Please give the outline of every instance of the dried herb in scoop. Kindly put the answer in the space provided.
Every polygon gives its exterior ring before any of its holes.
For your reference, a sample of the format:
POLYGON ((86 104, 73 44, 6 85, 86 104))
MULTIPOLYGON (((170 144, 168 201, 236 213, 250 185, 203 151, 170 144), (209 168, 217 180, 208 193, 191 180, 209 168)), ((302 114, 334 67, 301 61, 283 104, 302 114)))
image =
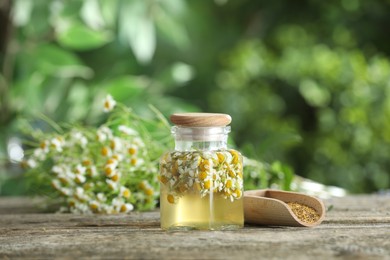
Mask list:
POLYGON ((299 218, 298 219, 306 223, 310 223, 308 224, 314 223, 319 220, 320 216, 319 215, 314 208, 295 202, 288 202, 287 204, 295 215, 299 218))

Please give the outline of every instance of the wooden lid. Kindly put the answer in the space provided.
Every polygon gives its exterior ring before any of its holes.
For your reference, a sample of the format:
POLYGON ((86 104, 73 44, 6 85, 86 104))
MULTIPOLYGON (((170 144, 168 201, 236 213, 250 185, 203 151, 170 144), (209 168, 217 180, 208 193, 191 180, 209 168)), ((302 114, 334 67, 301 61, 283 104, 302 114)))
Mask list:
POLYGON ((171 115, 170 119, 172 123, 179 126, 196 127, 219 127, 228 125, 232 121, 231 117, 227 114, 211 113, 176 113, 172 115, 171 115))

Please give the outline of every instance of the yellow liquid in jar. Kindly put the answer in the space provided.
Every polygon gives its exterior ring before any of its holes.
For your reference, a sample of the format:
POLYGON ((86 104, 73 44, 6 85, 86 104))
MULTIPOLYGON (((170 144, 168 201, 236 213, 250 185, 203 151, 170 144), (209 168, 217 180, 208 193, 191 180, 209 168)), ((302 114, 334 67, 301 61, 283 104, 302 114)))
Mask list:
POLYGON ((234 200, 233 202, 223 197, 222 193, 214 193, 206 195, 202 198, 199 193, 188 193, 178 198, 174 203, 170 203, 167 199, 168 191, 162 184, 161 191, 160 205, 161 209, 161 228, 169 230, 189 230, 193 229, 210 230, 230 230, 242 228, 244 223, 243 208, 243 198, 234 200))
POLYGON ((161 186, 160 201, 161 225, 162 229, 176 230, 199 229, 220 230, 235 229, 243 227, 244 219, 243 206, 242 156, 236 151, 223 149, 219 150, 207 152, 197 151, 175 151, 164 154, 160 161, 160 173, 159 178, 161 186))

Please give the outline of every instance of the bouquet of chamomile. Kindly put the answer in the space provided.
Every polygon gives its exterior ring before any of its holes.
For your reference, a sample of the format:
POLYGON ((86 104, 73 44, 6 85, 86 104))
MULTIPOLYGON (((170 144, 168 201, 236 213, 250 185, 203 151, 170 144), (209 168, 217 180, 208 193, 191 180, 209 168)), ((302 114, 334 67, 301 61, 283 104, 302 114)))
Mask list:
POLYGON ((47 197, 62 204, 61 211, 86 214, 93 213, 126 213, 134 209, 141 210, 147 210, 155 208, 159 194, 158 190, 158 163, 159 157, 168 146, 170 139, 169 125, 163 116, 155 109, 151 108, 157 114, 157 119, 148 120, 138 116, 129 108, 115 101, 111 95, 107 95, 102 104, 102 110, 108 114, 106 121, 98 127, 92 128, 77 126, 68 126, 62 127, 54 122, 49 122, 53 129, 52 133, 45 133, 40 130, 31 129, 29 133, 33 140, 30 144, 35 147, 26 151, 27 157, 22 163, 27 170, 26 176, 37 193, 42 193, 47 197))

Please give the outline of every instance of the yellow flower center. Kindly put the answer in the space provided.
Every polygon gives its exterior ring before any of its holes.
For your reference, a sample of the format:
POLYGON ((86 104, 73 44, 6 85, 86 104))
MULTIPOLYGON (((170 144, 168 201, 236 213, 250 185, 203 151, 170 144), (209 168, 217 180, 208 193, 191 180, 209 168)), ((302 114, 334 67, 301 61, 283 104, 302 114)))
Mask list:
POLYGON ((106 177, 107 176, 109 176, 112 172, 113 171, 111 167, 107 166, 106 166, 104 170, 105 170, 106 177))
POLYGON ((210 189, 211 185, 211 180, 208 180, 204 182, 204 188, 206 189, 210 189))
POLYGON ((118 161, 119 159, 119 155, 116 154, 112 156, 113 159, 118 161))
POLYGON ((200 169, 204 171, 208 170, 209 168, 210 170, 210 162, 207 160, 203 160, 200 165, 200 169))
POLYGON ((175 199, 173 195, 172 194, 168 194, 170 195, 167 195, 167 199, 169 203, 174 204, 175 203, 175 199))
POLYGON ((179 190, 182 194, 183 193, 187 191, 187 187, 183 184, 179 186, 179 190))
POLYGON ((80 178, 81 177, 76 176, 75 181, 77 184, 81 184, 82 182, 80 178))
POLYGON ((119 176, 120 175, 116 174, 112 176, 111 179, 116 182, 119 180, 119 176))
POLYGON ((91 165, 91 161, 87 159, 85 160, 83 160, 82 163, 84 166, 88 166, 91 165))
POLYGON ((140 189, 145 189, 146 188, 146 184, 143 180, 143 182, 140 182, 138 186, 139 186, 140 189))
POLYGON ((201 180, 204 180, 207 176, 207 172, 203 171, 202 171, 198 174, 198 178, 201 180))
POLYGON ((115 141, 111 140, 110 143, 110 145, 111 149, 115 149, 116 145, 115 141))
POLYGON ((231 188, 232 186, 232 180, 227 180, 226 183, 225 187, 226 185, 226 188, 231 188))
POLYGON ((108 147, 104 147, 101 149, 101 153, 103 156, 107 156, 109 151, 109 148, 108 147))
POLYGON ((59 181, 60 179, 61 183, 66 184, 68 183, 68 180, 64 177, 59 177, 59 181))
POLYGON ((135 148, 132 147, 128 149, 128 153, 131 155, 135 155, 137 151, 135 148))
POLYGON ((219 163, 223 163, 224 159, 225 161, 225 156, 221 153, 217 153, 217 155, 219 163))
POLYGON ((94 211, 96 211, 98 209, 98 205, 94 203, 90 204, 90 209, 94 211))
POLYGON ((152 196, 154 193, 153 189, 152 188, 148 188, 144 190, 146 195, 148 196, 152 196))
POLYGON ((161 183, 166 184, 168 182, 168 178, 164 176, 160 175, 159 174, 158 178, 161 183))
POLYGON ((122 195, 123 197, 128 198, 130 197, 131 193, 129 189, 125 189, 124 191, 123 189, 122 195))
POLYGON ((173 164, 172 169, 172 175, 177 176, 178 174, 178 163, 176 160, 173 164))
POLYGON ((120 212, 126 212, 127 208, 125 204, 123 204, 120 208, 120 212))
POLYGON ((240 157, 238 152, 234 150, 230 150, 231 155, 233 156, 232 161, 233 164, 238 164, 240 161, 240 157))
POLYGON ((130 161, 131 165, 135 166, 137 163, 137 159, 136 158, 132 158, 130 161))
POLYGON ((88 190, 93 186, 89 183, 85 183, 83 186, 84 190, 88 190))
POLYGON ((242 191, 240 189, 236 189, 234 192, 237 198, 240 198, 242 194, 242 191))
POLYGON ((93 173, 92 168, 87 168, 86 170, 87 176, 92 177, 93 173))

